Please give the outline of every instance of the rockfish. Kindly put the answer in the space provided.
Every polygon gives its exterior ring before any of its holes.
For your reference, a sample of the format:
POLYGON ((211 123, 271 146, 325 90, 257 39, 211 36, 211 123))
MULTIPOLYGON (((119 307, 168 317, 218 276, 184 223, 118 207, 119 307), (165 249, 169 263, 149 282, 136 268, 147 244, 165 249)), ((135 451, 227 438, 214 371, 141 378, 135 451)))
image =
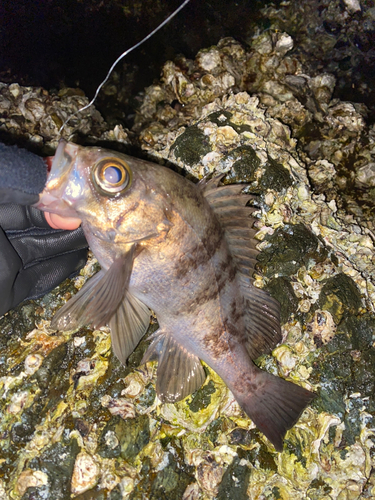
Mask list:
POLYGON ((114 353, 124 364, 149 327, 150 308, 156 313, 159 326, 142 361, 158 360, 156 391, 161 402, 177 402, 203 385, 206 376, 200 359, 211 367, 225 382, 242 408, 278 451, 282 450, 284 435, 296 422, 304 409, 315 396, 312 392, 259 369, 252 361, 273 348, 281 339, 279 304, 265 291, 253 286, 251 279, 256 256, 252 213, 254 209, 246 205, 252 195, 241 194, 245 185, 220 185, 220 177, 195 184, 171 170, 156 164, 97 147, 84 147, 60 141, 45 188, 37 208, 64 216, 80 217, 87 240, 102 269, 70 300, 58 311, 52 322, 52 327, 61 330, 72 330, 88 324, 95 328, 109 324, 114 353))

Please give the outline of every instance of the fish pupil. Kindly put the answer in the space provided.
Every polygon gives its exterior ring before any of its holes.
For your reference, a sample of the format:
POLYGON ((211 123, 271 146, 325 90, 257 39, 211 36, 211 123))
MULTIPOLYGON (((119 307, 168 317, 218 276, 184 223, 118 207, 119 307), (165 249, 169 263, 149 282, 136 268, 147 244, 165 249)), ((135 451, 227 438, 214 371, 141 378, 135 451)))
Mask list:
POLYGON ((111 184, 115 184, 119 183, 122 179, 123 172, 122 171, 119 167, 114 166, 110 166, 105 169, 104 173, 104 177, 107 182, 111 184))

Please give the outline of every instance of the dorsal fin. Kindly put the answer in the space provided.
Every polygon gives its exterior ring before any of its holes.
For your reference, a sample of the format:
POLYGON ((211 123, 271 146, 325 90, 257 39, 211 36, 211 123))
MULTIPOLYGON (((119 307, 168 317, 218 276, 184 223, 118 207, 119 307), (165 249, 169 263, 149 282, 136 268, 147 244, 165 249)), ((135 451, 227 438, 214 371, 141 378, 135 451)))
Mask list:
POLYGON ((253 227, 255 220, 251 215, 255 210, 255 208, 247 205, 249 200, 257 198, 253 195, 241 193, 248 184, 235 184, 218 186, 225 173, 208 180, 202 179, 198 185, 224 228, 229 246, 233 257, 239 270, 251 278, 259 251, 256 248, 257 241, 254 238, 256 231, 253 227))
POLYGON ((267 291, 257 288, 252 284, 250 279, 245 277, 244 273, 240 273, 241 290, 246 301, 245 328, 247 335, 247 339, 246 348, 252 360, 257 359, 260 355, 269 353, 282 339, 280 315, 280 305, 278 301, 272 297, 267 291))
POLYGON ((202 192, 224 228, 227 241, 238 270, 239 282, 243 296, 247 304, 244 320, 244 325, 248 340, 245 346, 252 360, 274 348, 277 343, 281 341, 280 304, 265 291, 254 287, 252 283, 252 276, 256 262, 256 258, 259 252, 256 248, 257 241, 254 237, 257 231, 253 228, 255 220, 251 215, 254 211, 254 207, 247 206, 248 201, 256 196, 241 193, 248 184, 239 184, 218 186, 223 175, 220 175, 207 181, 203 179, 199 184, 202 192))

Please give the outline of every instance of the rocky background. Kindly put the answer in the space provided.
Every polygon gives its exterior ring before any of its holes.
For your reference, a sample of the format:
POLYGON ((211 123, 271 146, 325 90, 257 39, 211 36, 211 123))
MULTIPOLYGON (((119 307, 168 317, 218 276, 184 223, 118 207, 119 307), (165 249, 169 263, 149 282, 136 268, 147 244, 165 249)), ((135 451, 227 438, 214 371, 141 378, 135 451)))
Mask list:
MULTIPOLYGON (((62 135, 82 144, 98 144, 156 161, 197 179, 211 172, 226 172, 224 182, 248 182, 257 197, 260 258, 254 284, 268 289, 282 305, 283 341, 272 353, 257 360, 259 366, 316 391, 319 396, 286 437, 283 453, 277 453, 241 410, 224 384, 210 369, 204 387, 178 404, 160 404, 155 395, 155 365, 138 366, 148 342, 144 339, 123 368, 112 355, 108 329, 56 333, 47 328, 54 313, 99 267, 92 256, 80 275, 39 300, 23 304, 0 319, 0 413, 0 499, 169 499, 362 499, 375 497, 374 449, 375 333, 374 196, 375 192, 374 67, 375 5, 370 1, 348 0, 342 1, 238 2, 216 6, 193 1, 164 32, 161 46, 141 50, 142 56, 151 51, 161 79, 137 84, 137 74, 153 71, 140 55, 117 68, 96 105, 70 121, 62 135)), ((44 72, 21 60, 17 66, 17 42, 2 30, 3 43, 0 94, 0 136, 3 141, 24 146, 42 155, 53 154, 58 140, 58 129, 68 116, 87 102, 95 87, 94 57, 79 77, 78 65, 55 56, 52 67, 47 56, 60 44, 55 40, 37 59, 44 72)), ((128 5, 124 2, 95 2, 60 3, 65 9, 53 10, 55 23, 51 29, 51 11, 40 17, 42 38, 56 32, 65 51, 72 50, 61 34, 74 32, 75 20, 83 35, 73 40, 93 51, 93 40, 82 41, 90 24, 102 46, 109 36, 119 44, 108 63, 153 27, 149 2, 128 5), (103 19, 113 10, 122 28, 131 19, 132 42, 119 41, 103 19)), ((154 12, 163 17, 161 4, 153 2, 154 12)), ((25 17, 34 13, 33 8, 20 12, 25 17)), ((158 328, 154 319, 148 333, 158 328)))

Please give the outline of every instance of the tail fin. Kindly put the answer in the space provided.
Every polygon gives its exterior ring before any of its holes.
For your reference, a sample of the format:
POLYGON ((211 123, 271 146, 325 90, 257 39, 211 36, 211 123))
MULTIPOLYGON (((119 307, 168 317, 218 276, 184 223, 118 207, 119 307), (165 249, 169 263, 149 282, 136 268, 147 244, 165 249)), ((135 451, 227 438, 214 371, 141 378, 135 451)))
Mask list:
POLYGON ((256 388, 255 392, 249 393, 249 397, 244 400, 242 398, 238 398, 239 403, 261 432, 270 440, 277 450, 281 452, 283 448, 283 439, 286 433, 297 421, 305 408, 317 395, 297 385, 263 371, 259 371, 257 378, 256 388))

